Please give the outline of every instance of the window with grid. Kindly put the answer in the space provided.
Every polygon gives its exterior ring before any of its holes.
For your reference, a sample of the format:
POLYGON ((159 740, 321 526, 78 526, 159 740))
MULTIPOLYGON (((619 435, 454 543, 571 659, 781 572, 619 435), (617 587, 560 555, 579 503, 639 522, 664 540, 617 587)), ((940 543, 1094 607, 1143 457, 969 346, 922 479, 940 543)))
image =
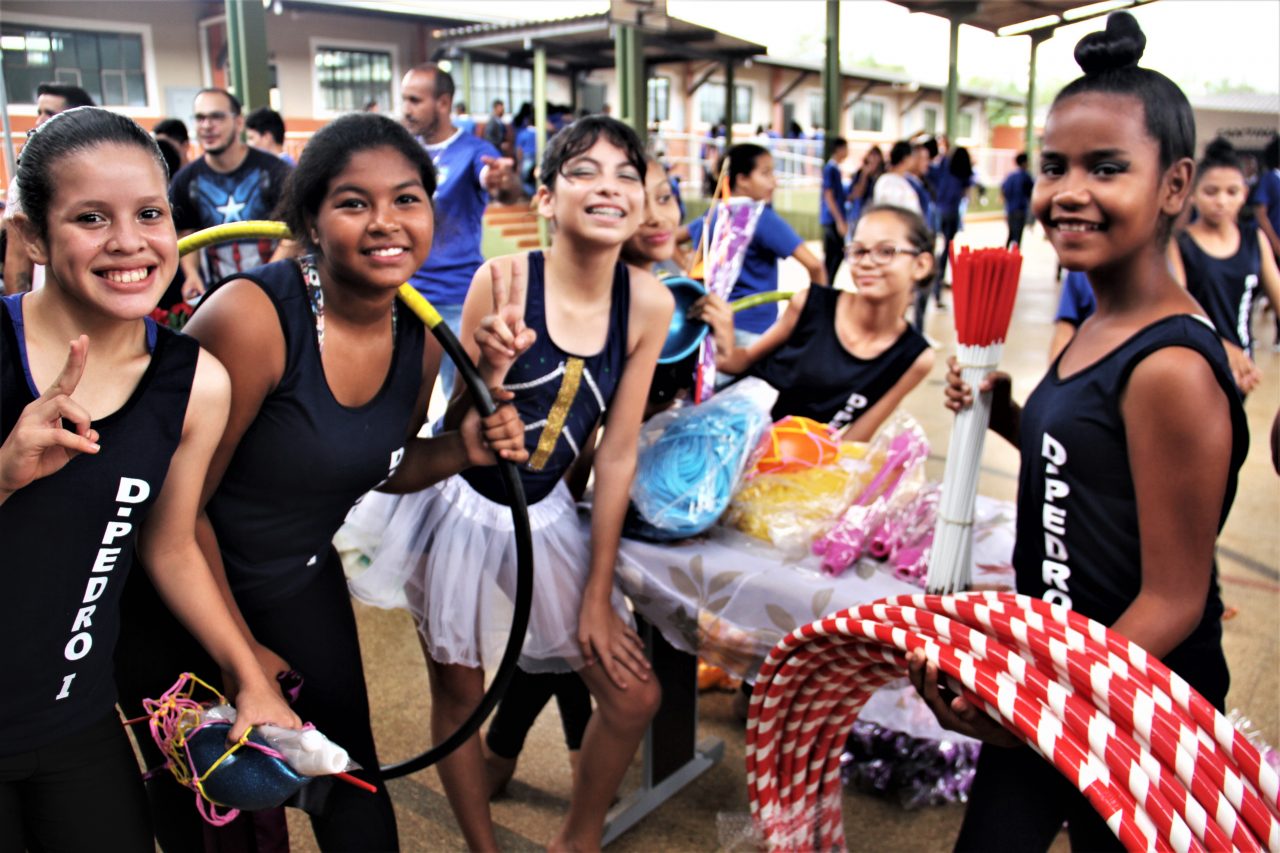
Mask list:
POLYGON ((852 111, 853 130, 869 132, 883 132, 884 120, 884 103, 880 101, 862 99, 854 104, 852 111))
MULTIPOLYGON (((714 124, 724 120, 725 86, 720 83, 705 83, 699 90, 699 113, 701 121, 714 124)), ((737 84, 734 88, 734 111, 733 122, 737 124, 748 124, 751 120, 753 94, 751 86, 737 84)))
POLYGON ((930 134, 937 133, 939 111, 937 107, 926 106, 921 109, 920 117, 921 125, 920 129, 930 134))
POLYGON ((100 106, 147 107, 147 97, 142 35, 138 33, 75 30, 5 23, 0 25, 0 46, 7 99, 13 104, 35 104, 38 83, 47 82, 75 85, 85 89, 100 106))
POLYGON ((381 112, 390 113, 393 107, 392 85, 393 77, 391 53, 385 51, 321 46, 315 52, 315 67, 321 99, 320 108, 327 112, 343 112, 363 110, 369 102, 376 101, 381 112))
POLYGON ((649 121, 667 121, 670 117, 670 79, 665 77, 658 77, 647 80, 648 100, 647 112, 649 121))
MULTIPOLYGON (((526 102, 532 104, 532 69, 485 63, 472 63, 471 87, 473 103, 466 104, 471 114, 481 115, 490 113, 494 100, 502 100, 506 108, 507 120, 526 102)), ((463 94, 455 94, 455 102, 464 98, 463 94)))
POLYGON ((973 137, 974 121, 974 114, 967 112, 960 112, 957 116, 957 126, 955 135, 957 139, 973 137))
POLYGON ((812 128, 819 129, 824 127, 825 122, 823 93, 820 91, 811 91, 808 92, 807 97, 809 116, 809 124, 812 128))

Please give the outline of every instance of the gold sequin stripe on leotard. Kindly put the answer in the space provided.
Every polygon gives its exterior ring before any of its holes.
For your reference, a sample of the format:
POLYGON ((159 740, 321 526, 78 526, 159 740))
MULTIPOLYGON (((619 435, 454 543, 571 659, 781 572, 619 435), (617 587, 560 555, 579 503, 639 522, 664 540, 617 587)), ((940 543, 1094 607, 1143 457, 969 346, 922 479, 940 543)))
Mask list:
POLYGON ((576 357, 571 357, 565 362, 563 378, 555 400, 539 438, 537 446, 527 465, 533 470, 539 471, 544 468, 559 439, 564 427, 570 407, 578 392, 585 365, 583 359, 576 357))

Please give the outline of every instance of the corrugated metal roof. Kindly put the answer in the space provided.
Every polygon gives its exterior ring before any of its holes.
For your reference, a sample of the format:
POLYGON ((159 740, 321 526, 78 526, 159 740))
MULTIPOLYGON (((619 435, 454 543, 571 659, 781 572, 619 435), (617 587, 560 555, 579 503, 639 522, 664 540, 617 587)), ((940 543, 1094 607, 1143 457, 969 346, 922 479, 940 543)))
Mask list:
POLYGON ((1280 122, 1280 93, 1257 93, 1233 92, 1189 97, 1190 101, 1194 109, 1265 114, 1275 114, 1280 122))
MULTIPOLYGON (((841 72, 844 76, 899 86, 914 84, 925 88, 945 90, 947 84, 943 83, 923 81, 904 73, 878 69, 853 66, 841 66, 841 72)), ((821 63, 773 57, 757 57, 752 62, 775 67, 821 73, 821 63)), ((959 91, 960 95, 1002 101, 1021 105, 1025 99, 994 92, 962 86, 959 91)))

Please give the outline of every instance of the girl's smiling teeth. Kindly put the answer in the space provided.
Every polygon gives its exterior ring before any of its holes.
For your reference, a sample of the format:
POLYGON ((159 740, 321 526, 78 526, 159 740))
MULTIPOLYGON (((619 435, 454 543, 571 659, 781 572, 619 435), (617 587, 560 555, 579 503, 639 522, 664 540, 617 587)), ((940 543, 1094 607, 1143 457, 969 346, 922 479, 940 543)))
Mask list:
POLYGON ((620 219, 625 217, 625 213, 621 208, 613 206, 596 205, 590 206, 586 209, 588 214, 593 215, 603 215, 620 219))
POLYGON ((115 283, 124 284, 128 284, 137 283, 143 281, 149 277, 153 268, 151 267, 142 267, 140 268, 125 270, 105 270, 99 273, 100 276, 115 283))
POLYGON ((1055 224, 1058 230, 1065 232, 1078 232, 1099 231, 1103 230, 1103 224, 1080 221, 1067 221, 1059 220, 1055 224))
POLYGON ((384 247, 367 250, 365 253, 375 257, 397 257, 408 251, 402 247, 384 247))

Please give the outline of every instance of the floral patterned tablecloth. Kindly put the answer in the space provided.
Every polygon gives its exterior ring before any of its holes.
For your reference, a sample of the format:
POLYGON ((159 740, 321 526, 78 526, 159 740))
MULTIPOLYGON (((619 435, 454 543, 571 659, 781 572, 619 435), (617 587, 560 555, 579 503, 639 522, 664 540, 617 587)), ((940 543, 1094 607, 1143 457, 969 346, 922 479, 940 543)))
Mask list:
MULTIPOLYGON (((615 574, 638 611, 675 647, 699 656, 738 677, 752 679, 772 647, 792 629, 842 609, 890 596, 920 592, 919 588, 895 578, 884 566, 869 558, 837 578, 821 573, 819 558, 811 554, 795 561, 756 538, 718 525, 705 535, 680 542, 662 544, 623 539, 615 574)), ((1014 505, 979 496, 975 516, 974 583, 1014 585, 1011 562, 1014 533, 1014 505)))

